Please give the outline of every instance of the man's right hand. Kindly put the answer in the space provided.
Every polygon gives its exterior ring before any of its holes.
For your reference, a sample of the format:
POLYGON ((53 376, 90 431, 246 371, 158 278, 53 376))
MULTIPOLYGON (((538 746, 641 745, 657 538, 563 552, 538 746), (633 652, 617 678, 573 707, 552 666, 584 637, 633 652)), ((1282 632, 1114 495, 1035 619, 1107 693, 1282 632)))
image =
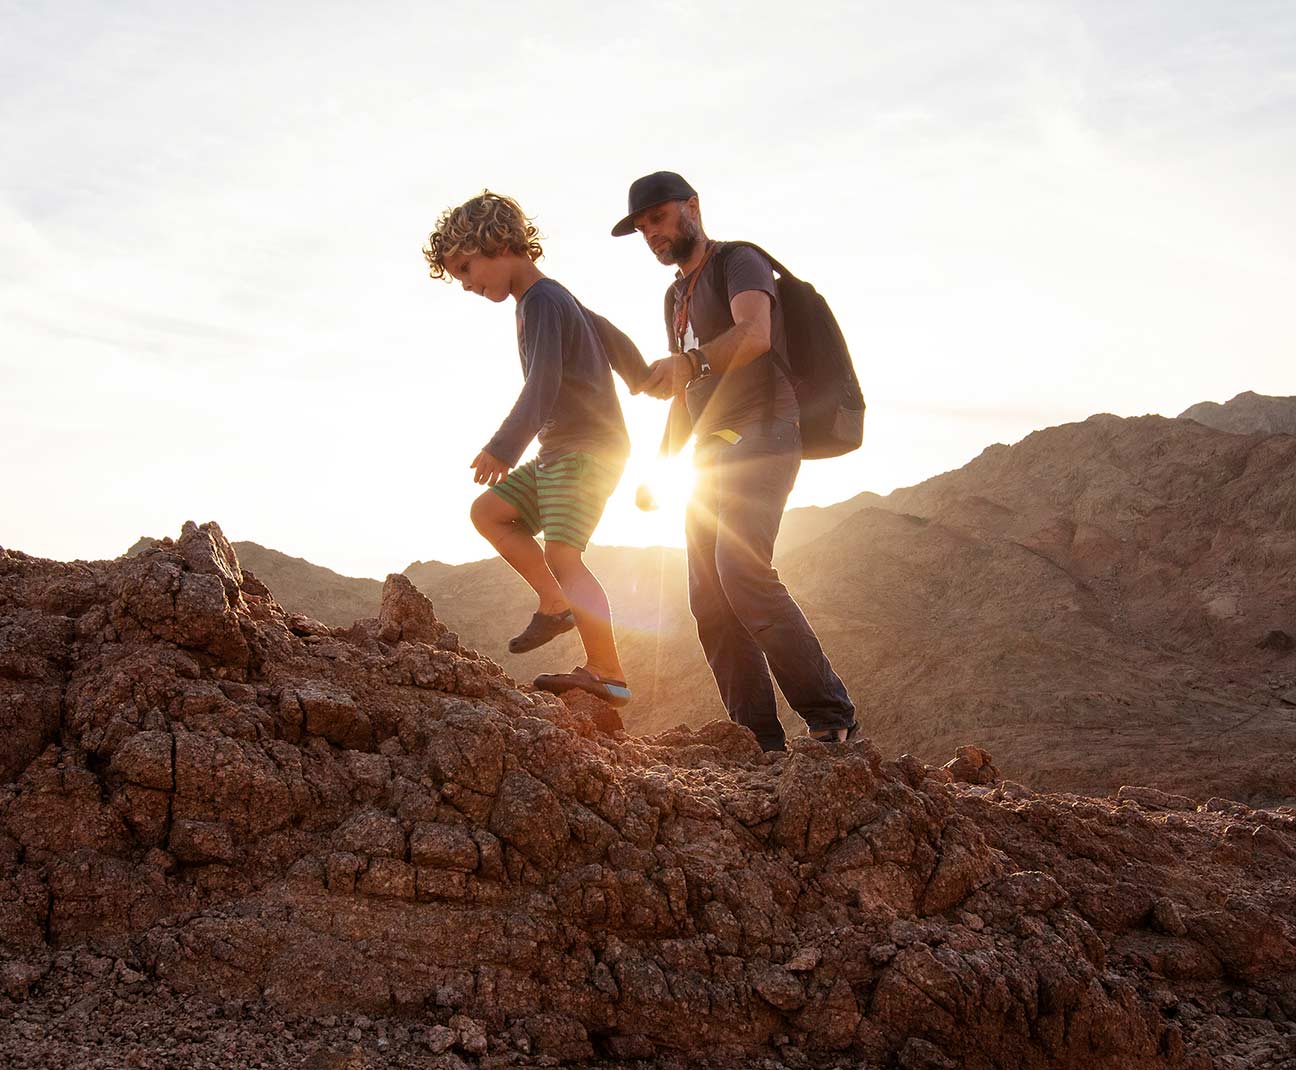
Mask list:
POLYGON ((692 364, 687 356, 681 353, 674 353, 650 365, 648 377, 640 384, 638 392, 647 394, 658 399, 669 399, 683 391, 692 377, 693 371, 692 364))

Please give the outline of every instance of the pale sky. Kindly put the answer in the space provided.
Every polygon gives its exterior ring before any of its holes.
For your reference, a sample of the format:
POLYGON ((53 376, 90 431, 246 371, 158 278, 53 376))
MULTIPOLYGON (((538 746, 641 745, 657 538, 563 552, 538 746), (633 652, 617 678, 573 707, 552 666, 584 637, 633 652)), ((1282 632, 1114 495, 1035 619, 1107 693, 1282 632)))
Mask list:
MULTIPOLYGON (((521 384, 512 311, 428 279, 419 249, 441 209, 489 188, 518 197, 546 235, 542 269, 629 331, 651 359, 662 354, 661 295, 671 276, 636 238, 610 238, 633 178, 656 169, 678 169, 697 187, 710 236, 757 240, 828 296, 851 344, 870 409, 861 453, 803 467, 792 505, 828 504, 867 489, 884 493, 965 463, 986 446, 1097 412, 1167 414, 1244 391, 1296 394, 1296 205, 1296 7, 1288 2, 1049 2, 447 5, 413 4, 0 3, 0 545, 58 559, 115 557, 141 535, 176 535, 183 520, 218 520, 231 538, 254 540, 347 574, 381 576, 422 558, 457 562, 489 555, 466 518, 475 488, 467 464, 506 414, 521 384)), ((600 543, 680 543, 680 511, 638 514, 632 494, 659 441, 663 403, 624 398, 636 454, 598 533, 600 543)))

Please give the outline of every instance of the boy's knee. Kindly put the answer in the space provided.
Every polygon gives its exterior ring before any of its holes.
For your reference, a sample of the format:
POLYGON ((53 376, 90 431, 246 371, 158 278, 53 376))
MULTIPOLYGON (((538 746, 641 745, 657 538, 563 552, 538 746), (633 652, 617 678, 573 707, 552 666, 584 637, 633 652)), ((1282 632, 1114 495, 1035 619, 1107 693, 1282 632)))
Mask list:
POLYGON ((546 562, 557 576, 564 571, 568 571, 580 565, 583 551, 567 543, 546 541, 544 548, 544 554, 546 562))
POLYGON ((503 504, 499 496, 486 491, 474 500, 470 508, 470 519, 476 529, 480 532, 484 532, 488 529, 499 525, 504 520, 499 506, 503 504))

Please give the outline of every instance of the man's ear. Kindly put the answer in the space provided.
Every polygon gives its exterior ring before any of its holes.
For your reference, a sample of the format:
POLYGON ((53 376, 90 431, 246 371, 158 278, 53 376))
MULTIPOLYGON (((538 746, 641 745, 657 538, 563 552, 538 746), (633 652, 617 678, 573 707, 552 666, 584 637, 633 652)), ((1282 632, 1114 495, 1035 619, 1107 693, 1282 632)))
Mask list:
POLYGON ((700 221, 700 205, 698 196, 695 194, 687 199, 684 203, 683 209, 690 217, 695 222, 700 221))

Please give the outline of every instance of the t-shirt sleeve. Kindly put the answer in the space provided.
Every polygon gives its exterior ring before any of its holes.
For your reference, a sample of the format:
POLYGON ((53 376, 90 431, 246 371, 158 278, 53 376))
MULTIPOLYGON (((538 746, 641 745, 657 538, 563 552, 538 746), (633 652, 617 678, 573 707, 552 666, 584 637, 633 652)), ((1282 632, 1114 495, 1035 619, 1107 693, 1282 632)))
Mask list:
POLYGON ((561 388, 563 369, 562 320, 560 307, 544 293, 538 293, 521 309, 521 329, 519 334, 525 378, 524 386, 511 411, 484 450, 510 466, 516 465, 526 447, 539 432, 550 415, 561 388))
POLYGON ((667 288, 664 297, 664 319, 667 338, 667 352, 675 351, 677 344, 674 325, 676 299, 677 295, 674 285, 667 288))
POLYGON ((729 301, 741 292, 760 291, 769 294, 772 300, 777 300, 777 290, 772 267, 768 259, 755 249, 744 245, 734 247, 727 252, 724 263, 725 282, 729 301))

